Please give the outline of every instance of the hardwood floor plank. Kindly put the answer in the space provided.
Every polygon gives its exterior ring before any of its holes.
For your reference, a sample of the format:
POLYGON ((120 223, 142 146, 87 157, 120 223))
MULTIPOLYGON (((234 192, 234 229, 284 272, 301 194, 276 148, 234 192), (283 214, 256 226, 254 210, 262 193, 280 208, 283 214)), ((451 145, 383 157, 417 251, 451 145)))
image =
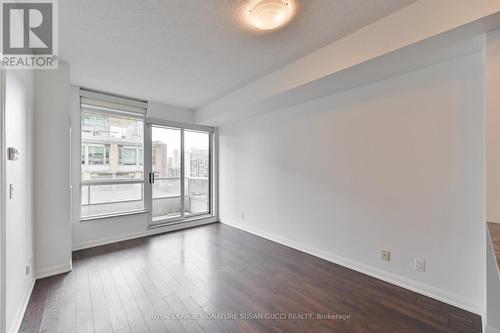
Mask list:
POLYGON ((73 263, 73 271, 72 273, 76 275, 76 331, 79 333, 94 333, 94 327, 93 316, 90 293, 90 289, 88 277, 88 259, 82 259, 73 263))
POLYGON ((114 282, 124 311, 126 315, 131 312, 139 311, 139 308, 123 274, 119 266, 114 257, 108 257, 107 261, 111 276, 114 282))
POLYGON ((103 286, 104 290, 104 294, 110 317, 113 330, 116 332, 128 327, 128 322, 119 296, 110 270, 107 264, 106 258, 110 255, 104 255, 103 260, 100 261, 99 268, 99 272, 103 286))
POLYGON ((126 313, 129 324, 130 330, 133 333, 140 333, 149 332, 149 329, 140 311, 139 310, 136 310, 126 313))
POLYGON ((44 310, 42 316, 40 331, 43 332, 58 332, 62 314, 63 295, 64 291, 63 287, 64 281, 64 275, 59 275, 54 277, 57 281, 56 283, 52 284, 48 292, 46 300, 44 304, 44 310))
MULTIPOLYGON (((141 284, 146 294, 156 310, 155 314, 162 317, 175 315, 175 313, 161 295, 159 291, 146 274, 137 267, 137 264, 130 264, 137 269, 136 273, 137 277, 141 284)), ((162 318, 163 324, 169 332, 183 332, 185 331, 179 320, 172 318, 162 318)))
POLYGON ((207 318, 208 314, 193 298, 189 298, 182 301, 183 304, 190 313, 200 316, 200 319, 195 319, 204 332, 210 333, 229 332, 234 331, 234 326, 226 324, 228 322, 212 320, 207 318), (206 318, 208 319, 204 319, 204 315, 206 318))
POLYGON ((37 281, 22 323, 20 332, 131 332, 135 333, 160 332, 302 332, 376 333, 381 332, 427 333, 434 332, 474 333, 481 332, 482 324, 479 316, 287 247, 222 224, 214 224, 206 226, 127 241, 75 252, 73 256, 73 272, 37 281), (211 316, 219 319, 203 320, 211 316))
POLYGON ((124 262, 121 258, 121 255, 126 255, 126 250, 119 256, 117 256, 117 260, 122 273, 125 278, 130 289, 141 314, 150 332, 164 332, 165 328, 162 322, 158 320, 151 319, 151 317, 156 311, 141 285, 138 281, 132 269, 127 265, 124 262))
MULTIPOLYGON (((172 295, 165 297, 165 299, 172 310, 176 315, 180 315, 182 316, 184 315, 188 316, 189 312, 180 299, 178 299, 176 295, 172 295)), ((179 319, 179 321, 182 325, 185 328, 186 332, 203 332, 200 326, 195 320, 191 319, 179 319)))
POLYGON ((95 333, 109 333, 113 331, 108 307, 105 299, 103 287, 99 271, 97 258, 93 257, 89 263, 88 272, 90 296, 94 326, 95 333))
POLYGON ((36 282, 20 328, 20 332, 39 332, 41 325, 47 297, 52 285, 58 281, 59 277, 51 277, 36 282))

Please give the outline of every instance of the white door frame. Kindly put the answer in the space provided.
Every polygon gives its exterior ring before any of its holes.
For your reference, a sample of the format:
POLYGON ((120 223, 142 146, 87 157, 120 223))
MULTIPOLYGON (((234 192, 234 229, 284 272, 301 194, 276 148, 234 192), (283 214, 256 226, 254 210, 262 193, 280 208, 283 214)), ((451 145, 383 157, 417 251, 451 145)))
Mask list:
POLYGON ((159 223, 153 223, 153 210, 152 185, 149 181, 149 177, 145 177, 145 192, 149 209, 148 220, 149 228, 153 228, 192 221, 193 219, 208 218, 218 218, 218 195, 217 188, 218 175, 217 154, 218 148, 216 139, 217 135, 217 129, 209 126, 182 123, 153 118, 148 117, 146 122, 145 129, 144 159, 145 175, 152 172, 152 127, 180 129, 181 141, 180 153, 181 165, 181 187, 180 191, 181 195, 181 216, 177 218, 171 218, 167 220, 160 221, 159 223), (207 132, 209 136, 210 155, 209 160, 210 165, 209 198, 209 213, 193 214, 186 218, 184 210, 185 205, 184 200, 184 134, 185 130, 190 130, 207 132))
POLYGON ((0 333, 6 333, 6 274, 5 269, 6 255, 5 251, 6 249, 6 215, 5 211, 6 207, 6 176, 5 172, 6 162, 5 131, 5 74, 5 70, 0 70, 0 155, 1 153, 0 160, 0 310, 0 333))

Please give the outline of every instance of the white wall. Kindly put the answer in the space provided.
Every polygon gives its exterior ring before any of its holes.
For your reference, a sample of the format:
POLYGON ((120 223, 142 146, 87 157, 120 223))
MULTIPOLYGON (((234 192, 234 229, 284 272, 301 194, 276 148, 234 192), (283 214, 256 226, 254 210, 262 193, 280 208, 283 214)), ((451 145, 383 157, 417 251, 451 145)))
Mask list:
POLYGON ((487 293, 486 297, 487 313, 487 328, 486 332, 500 332, 500 276, 495 255, 489 233, 487 231, 486 254, 486 267, 487 265, 486 274, 487 274, 486 281, 486 285, 487 293))
POLYGON ((25 267, 31 263, 33 256, 33 225, 32 202, 32 175, 33 169, 32 148, 33 138, 32 134, 33 114, 33 71, 25 70, 7 70, 5 73, 6 77, 5 124, 6 147, 16 147, 20 153, 17 161, 6 161, 6 177, 7 189, 10 183, 14 186, 13 196, 10 200, 7 191, 6 204, 6 324, 7 332, 17 332, 34 282, 34 277, 32 273, 26 274, 25 267))
MULTIPOLYGON (((498 90, 500 86, 500 30, 486 34, 485 63, 485 102, 487 131, 486 136, 487 166, 487 176, 486 180, 487 192, 487 221, 500 223, 500 95, 498 90)), ((489 234, 487 234, 486 251, 486 308, 488 332, 496 328, 496 332, 500 332, 500 279, 497 265, 489 234)))
POLYGON ((71 258, 70 179, 70 119, 69 115, 70 99, 70 69, 68 64, 59 61, 59 70, 49 70, 37 71, 35 75, 35 117, 34 130, 35 140, 34 145, 35 151, 34 155, 36 168, 34 173, 35 195, 34 199, 35 219, 35 262, 37 277, 42 277, 71 270, 71 258))
POLYGON ((484 165, 483 58, 481 53, 467 56, 282 110, 224 126, 219 130, 220 176, 220 220, 252 231, 342 264, 481 314, 484 300, 484 234, 484 165), (426 273, 420 273, 413 269, 414 258, 426 259, 426 273), (390 249, 392 258, 390 263, 379 260, 381 249, 390 249))
MULTIPOLYGON (((193 226, 211 221, 215 221, 215 219, 207 220, 200 222, 188 222, 182 225, 178 225, 149 229, 149 218, 147 213, 143 213, 98 219, 82 221, 80 221, 80 119, 79 92, 79 87, 72 85, 71 96, 71 104, 72 142, 72 153, 71 157, 72 163, 72 201, 73 205, 72 210, 72 248, 75 250, 118 241, 131 238, 144 236, 163 232, 170 231, 189 226, 193 226)), ((182 123, 194 123, 194 111, 188 109, 180 108, 155 102, 148 102, 148 117, 182 123)))
POLYGON ((150 101, 148 103, 148 117, 176 122, 191 124, 195 124, 195 115, 194 110, 173 106, 156 102, 150 101))
POLYGON ((500 30, 487 34, 485 56, 486 105, 487 123, 487 134, 486 138, 487 154, 487 221, 494 222, 500 223, 500 95, 499 91, 500 83, 500 30))

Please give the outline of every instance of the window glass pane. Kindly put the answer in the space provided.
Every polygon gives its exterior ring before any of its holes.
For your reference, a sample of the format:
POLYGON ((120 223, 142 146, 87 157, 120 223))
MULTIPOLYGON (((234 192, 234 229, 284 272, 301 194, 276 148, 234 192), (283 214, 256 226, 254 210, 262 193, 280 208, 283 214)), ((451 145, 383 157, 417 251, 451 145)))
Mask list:
POLYGON ((153 197, 157 198, 170 197, 180 197, 180 178, 168 178, 166 179, 156 178, 153 187, 153 197))
POLYGON ((85 164, 86 150, 85 145, 82 145, 81 148, 81 164, 83 165, 85 164))
POLYGON ((210 172, 209 165, 209 134, 205 132, 201 132, 186 130, 184 132, 184 151, 185 183, 185 215, 193 214, 204 213, 209 213, 209 176, 210 172))
POLYGON ((181 162, 180 155, 181 133, 180 129, 159 127, 152 126, 152 169, 155 174, 155 181, 153 185, 152 207, 153 223, 171 218, 181 216, 181 183, 180 174, 181 162))
POLYGON ((138 157, 139 163, 137 164, 142 165, 143 165, 143 149, 139 149, 138 152, 138 157))
POLYGON ((139 161, 139 151, 143 152, 143 139, 144 125, 143 120, 119 116, 95 113, 90 109, 82 108, 81 123, 82 160, 81 177, 83 181, 97 180, 128 179, 143 179, 143 165, 139 161), (82 149, 84 145, 86 149, 82 149))
POLYGON ((138 164, 137 157, 137 149, 133 148, 123 148, 122 153, 122 164, 127 165, 134 165, 138 164))
POLYGON ((153 221, 159 221, 174 217, 179 217, 181 214, 180 185, 180 178, 172 178, 160 179, 156 178, 153 187, 153 221))
POLYGON ((110 146, 111 145, 107 144, 105 146, 105 164, 109 164, 110 158, 110 146))
POLYGON ((88 203, 89 186, 81 186, 81 204, 83 205, 87 205, 88 203))
POLYGON ((105 163, 104 157, 105 155, 105 151, 104 146, 100 146, 90 145, 88 147, 88 164, 91 165, 104 165, 105 163))
POLYGON ((157 127, 153 127, 152 132, 152 169, 157 175, 157 177, 180 177, 180 137, 181 133, 180 129, 157 127))
POLYGON ((97 215, 119 213, 140 210, 144 209, 143 184, 139 183, 140 184, 127 184, 105 185, 83 185, 81 191, 81 216, 85 217, 97 215))
POLYGON ((142 156, 144 136, 144 123, 142 119, 114 115, 88 108, 82 106, 81 121, 81 179, 84 183, 81 187, 81 217, 88 217, 106 214, 113 214, 140 210, 144 210, 144 189, 142 183, 124 184, 106 184, 88 183, 94 181, 110 181, 136 179, 142 180, 144 175, 143 164, 138 162, 142 156))

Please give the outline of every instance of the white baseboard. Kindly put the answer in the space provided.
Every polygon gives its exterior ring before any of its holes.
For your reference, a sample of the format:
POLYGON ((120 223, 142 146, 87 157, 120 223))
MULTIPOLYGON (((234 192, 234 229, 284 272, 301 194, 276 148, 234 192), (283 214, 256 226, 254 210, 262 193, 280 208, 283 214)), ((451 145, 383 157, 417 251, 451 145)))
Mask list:
POLYGON ((488 326, 487 324, 485 331, 485 333, 500 333, 500 329, 496 328, 492 326, 488 326))
POLYGON ((343 257, 309 246, 263 231, 236 223, 221 217, 220 222, 278 243, 345 267, 409 290, 465 310, 482 316, 482 309, 479 309, 467 299, 439 288, 432 286, 404 277, 343 257))
POLYGON ((32 278, 27 289, 26 290, 23 296, 22 302, 20 304, 13 320, 7 332, 10 333, 17 333, 19 330, 26 310, 33 290, 35 282, 35 278, 32 278))
POLYGON ((68 272, 72 270, 72 264, 73 263, 70 262, 63 264, 45 268, 41 269, 37 269, 36 274, 36 279, 39 279, 64 273, 68 272))
POLYGON ((132 233, 98 239, 79 243, 72 245, 72 251, 75 251, 118 242, 163 233, 208 224, 218 222, 218 217, 211 217, 192 221, 169 225, 162 227, 156 227, 141 231, 132 233))

